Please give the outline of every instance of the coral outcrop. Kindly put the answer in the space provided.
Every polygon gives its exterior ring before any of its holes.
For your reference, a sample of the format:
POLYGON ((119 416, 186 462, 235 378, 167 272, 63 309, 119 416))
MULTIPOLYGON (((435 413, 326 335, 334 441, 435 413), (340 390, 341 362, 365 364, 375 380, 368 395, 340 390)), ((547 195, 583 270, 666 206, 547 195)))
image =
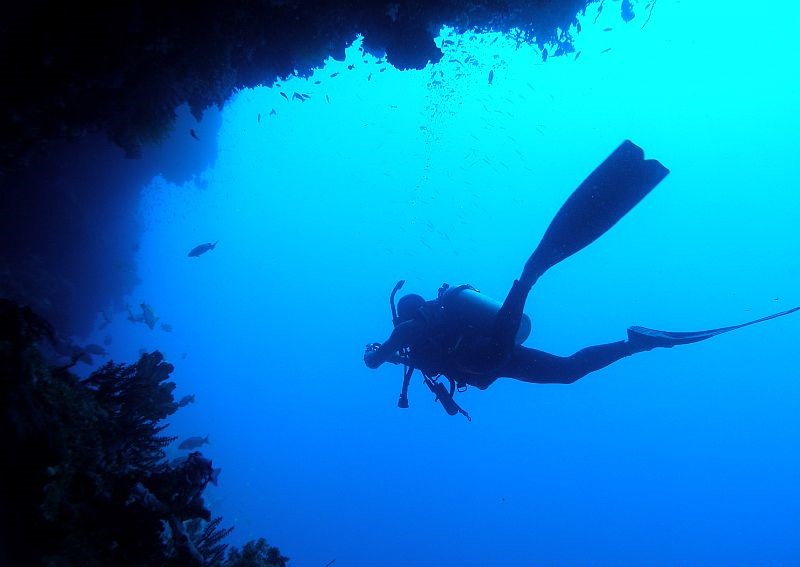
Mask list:
POLYGON ((172 395, 175 385, 169 378, 173 368, 158 351, 142 355, 135 365, 107 363, 82 380, 69 371, 75 360, 59 358, 64 349, 56 332, 32 311, 7 300, 0 300, 0 405, 2 409, 0 428, 7 456, 0 479, 2 495, 0 563, 11 565, 93 566, 194 566, 217 565, 285 565, 287 558, 265 543, 254 542, 242 551, 230 550, 230 561, 223 560, 227 546, 221 542, 231 529, 220 529, 221 518, 213 519, 201 496, 214 475, 211 461, 198 452, 169 463, 163 449, 176 438, 162 434, 168 425, 164 420, 179 408, 172 395), (266 562, 241 563, 249 556, 264 558, 266 562))

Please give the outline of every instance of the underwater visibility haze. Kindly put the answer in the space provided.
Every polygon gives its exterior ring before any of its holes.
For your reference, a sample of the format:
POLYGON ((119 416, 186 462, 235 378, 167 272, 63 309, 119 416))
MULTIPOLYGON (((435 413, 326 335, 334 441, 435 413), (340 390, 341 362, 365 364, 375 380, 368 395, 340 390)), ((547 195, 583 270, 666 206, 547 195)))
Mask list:
MULTIPOLYGON (((454 398, 472 417, 448 416, 417 373, 410 382, 407 410, 396 407, 403 379, 402 365, 364 366, 364 345, 387 340, 393 328, 388 294, 403 279, 402 291, 433 299, 442 284, 470 284, 501 302, 560 207, 584 179, 626 139, 671 171, 644 199, 599 239, 548 270, 533 287, 525 307, 532 329, 524 345, 564 357, 588 346, 623 340, 630 325, 686 332, 735 325, 800 306, 800 196, 795 169, 800 121, 796 39, 776 29, 756 45, 742 30, 771 29, 776 12, 788 23, 800 15, 794 2, 758 5, 661 0, 631 4, 635 18, 622 18, 619 2, 590 3, 574 33, 574 52, 555 55, 506 33, 439 31, 440 62, 400 71, 353 40, 343 61, 329 58, 308 77, 293 76, 241 91, 197 122, 184 107, 166 145, 165 165, 204 144, 217 153, 208 166, 181 180, 167 171, 145 182, 134 210, 140 232, 133 269, 138 282, 123 305, 110 306, 80 342, 101 344, 113 361, 135 361, 141 352, 161 351, 174 368, 175 398, 195 396, 170 418, 168 458, 199 450, 222 470, 204 494, 207 507, 234 529, 228 539, 237 545, 264 536, 298 567, 568 566, 793 565, 799 564, 800 378, 797 361, 800 314, 788 315, 692 344, 636 353, 566 386, 499 379, 485 391, 471 386, 454 398)), ((97 366, 77 365, 84 376, 97 366)))

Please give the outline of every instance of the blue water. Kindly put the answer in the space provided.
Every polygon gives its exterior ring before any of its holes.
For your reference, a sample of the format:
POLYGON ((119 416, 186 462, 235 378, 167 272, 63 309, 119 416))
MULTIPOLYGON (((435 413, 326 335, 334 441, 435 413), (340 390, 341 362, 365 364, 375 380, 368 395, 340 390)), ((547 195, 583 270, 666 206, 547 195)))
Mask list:
POLYGON ((471 388, 456 398, 474 418, 448 417, 417 377, 411 384, 409 410, 396 408, 403 373, 391 364, 371 372, 361 362, 365 343, 384 340, 392 329, 387 296, 398 279, 407 280, 403 291, 433 297, 441 283, 470 283, 501 300, 558 208, 583 178, 626 137, 671 169, 671 175, 622 221, 594 244, 550 270, 536 285, 526 307, 534 326, 526 345, 565 356, 585 346, 623 339, 629 324, 688 331, 734 324, 800 305, 799 190, 795 176, 800 124, 796 41, 774 24, 800 17, 797 3, 779 2, 767 13, 724 2, 658 1, 647 24, 644 1, 635 5, 637 17, 625 24, 617 9, 588 8, 571 54, 542 61, 541 51, 503 35, 442 33, 443 61, 419 71, 400 72, 351 46, 345 62, 330 60, 311 77, 239 92, 224 106, 220 131, 183 117, 174 147, 192 152, 189 125, 203 138, 217 136, 217 162, 181 187, 157 177, 142 191, 138 287, 129 298, 132 306, 146 301, 172 332, 129 322, 123 312, 94 339, 110 336, 113 359, 131 362, 140 349, 160 349, 175 366, 176 396, 194 393, 197 401, 174 415, 169 434, 211 436, 203 452, 223 469, 218 487, 208 488, 206 503, 234 529, 233 544, 264 536, 300 567, 418 566, 557 566, 800 565, 799 373, 796 365, 800 314, 778 319, 693 345, 638 354, 565 387, 500 380, 485 392, 471 388), (220 240, 216 249, 198 258, 186 257, 194 245, 220 240))

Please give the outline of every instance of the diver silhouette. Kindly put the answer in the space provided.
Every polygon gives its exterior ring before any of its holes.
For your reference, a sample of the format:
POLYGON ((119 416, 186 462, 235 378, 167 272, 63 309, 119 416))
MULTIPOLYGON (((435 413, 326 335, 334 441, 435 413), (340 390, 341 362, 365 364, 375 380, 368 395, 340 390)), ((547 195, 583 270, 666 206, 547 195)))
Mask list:
POLYGON ((407 388, 413 369, 421 370, 426 384, 451 415, 460 412, 469 417, 452 399, 456 386, 460 390, 468 385, 484 390, 501 376, 533 383, 568 384, 630 355, 660 347, 666 348, 701 341, 716 335, 797 311, 799 307, 734 326, 694 332, 672 332, 629 326, 625 340, 587 347, 565 357, 522 346, 531 330, 530 320, 523 312, 526 300, 534 284, 548 269, 592 243, 621 219, 667 176, 670 171, 655 159, 644 160, 644 151, 627 139, 580 184, 557 213, 502 304, 483 295, 470 285, 442 286, 436 299, 428 301, 415 293, 401 297, 395 308, 394 297, 404 282, 398 282, 390 297, 394 329, 385 343, 368 343, 364 356, 364 363, 373 370, 385 362, 405 365, 406 373, 398 406, 408 407, 407 388), (439 375, 450 381, 449 392, 438 380, 439 375))

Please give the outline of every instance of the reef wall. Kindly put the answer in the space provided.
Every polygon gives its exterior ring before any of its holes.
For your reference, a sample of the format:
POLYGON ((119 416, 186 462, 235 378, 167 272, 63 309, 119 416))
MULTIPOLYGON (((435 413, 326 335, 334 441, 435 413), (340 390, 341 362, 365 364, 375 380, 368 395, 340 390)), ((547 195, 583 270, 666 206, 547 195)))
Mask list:
POLYGON ((7 457, 0 471, 0 563, 4 565, 41 565, 78 566, 99 565, 142 566, 269 565, 284 567, 288 558, 262 540, 248 543, 245 548, 228 550, 223 540, 231 530, 220 528, 221 518, 213 519, 201 496, 209 482, 216 482, 219 472, 199 451, 169 462, 163 449, 176 439, 162 433, 169 426, 165 420, 179 408, 172 395, 176 383, 169 380, 173 368, 158 351, 142 355, 134 365, 107 363, 82 381, 69 371, 77 358, 61 355, 68 346, 51 325, 33 312, 10 301, 0 300, 0 431, 7 457))
MULTIPOLYGON (((270 0, 197 1, 190 5, 141 0, 100 3, 83 0, 66 3, 33 0, 6 5, 0 25, 0 64, 6 79, 0 93, 0 232, 0 297, 11 297, 31 305, 66 332, 82 335, 90 330, 97 313, 116 303, 119 310, 123 298, 136 284, 135 252, 138 229, 134 213, 141 186, 169 166, 170 156, 148 151, 164 140, 176 121, 176 109, 187 106, 196 118, 222 105, 233 92, 294 74, 304 76, 330 56, 342 58, 346 47, 360 34, 365 48, 401 69, 419 68, 442 57, 432 39, 444 24, 459 30, 516 30, 522 40, 551 45, 551 54, 571 51, 570 26, 590 0, 399 1, 395 2, 270 0)), ((186 163, 174 181, 179 183, 213 162, 215 149, 211 135, 192 151, 194 162, 186 163)))

